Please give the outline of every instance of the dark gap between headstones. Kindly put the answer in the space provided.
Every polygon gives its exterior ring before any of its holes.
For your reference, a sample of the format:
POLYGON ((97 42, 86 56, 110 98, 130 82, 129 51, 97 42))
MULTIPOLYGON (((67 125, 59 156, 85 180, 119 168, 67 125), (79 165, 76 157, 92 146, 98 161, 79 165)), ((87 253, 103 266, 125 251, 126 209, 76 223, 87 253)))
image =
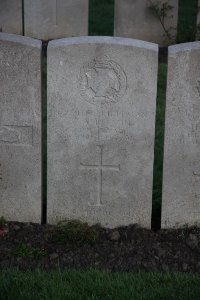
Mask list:
POLYGON ((168 47, 159 47, 159 62, 157 90, 157 94, 156 117, 155 133, 154 156, 154 160, 153 183, 152 207, 152 215, 151 228, 154 230, 159 230, 161 227, 161 217, 162 195, 162 188, 163 166, 164 144, 164 135, 165 115, 166 97, 167 75, 167 67, 168 47))
POLYGON ((25 18, 24 13, 24 0, 22 0, 22 34, 24 37, 25 33, 25 26, 24 22, 25 18))
POLYGON ((41 61, 42 79, 42 108, 41 106, 42 112, 42 209, 41 220, 42 224, 46 224, 47 220, 47 50, 48 42, 43 42, 42 45, 42 57, 41 61))

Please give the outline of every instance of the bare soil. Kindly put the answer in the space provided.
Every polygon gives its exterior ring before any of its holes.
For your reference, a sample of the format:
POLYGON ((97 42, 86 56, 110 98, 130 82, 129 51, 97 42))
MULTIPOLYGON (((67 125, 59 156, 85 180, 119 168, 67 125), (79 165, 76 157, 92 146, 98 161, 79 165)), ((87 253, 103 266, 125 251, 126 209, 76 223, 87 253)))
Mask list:
POLYGON ((29 223, 9 222, 0 227, 0 268, 11 267, 18 267, 21 269, 30 269, 41 268, 47 270, 58 268, 63 269, 63 268, 84 269, 93 268, 102 270, 121 271, 164 271, 195 272, 200 273, 200 229, 195 227, 176 230, 162 230, 154 231, 141 228, 135 225, 126 227, 117 228, 112 230, 103 228, 97 225, 92 227, 83 226, 82 230, 75 228, 62 229, 57 226, 35 224, 29 223))

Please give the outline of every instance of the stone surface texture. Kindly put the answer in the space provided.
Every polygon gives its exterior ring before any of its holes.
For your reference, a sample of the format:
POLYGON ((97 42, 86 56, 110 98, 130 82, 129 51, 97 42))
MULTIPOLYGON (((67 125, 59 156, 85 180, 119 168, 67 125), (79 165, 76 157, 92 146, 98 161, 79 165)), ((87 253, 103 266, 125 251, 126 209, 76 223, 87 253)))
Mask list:
POLYGON ((200 133, 200 42, 193 42, 169 47, 168 81, 167 88, 166 120, 165 129, 164 171, 163 184, 162 215, 162 228, 176 227, 180 227, 187 224, 192 226, 196 224, 200 225, 200 133))
POLYGON ((22 33, 22 0, 0 0, 0 32, 3 32, 17 34, 21 35, 22 33))
POLYGON ((66 37, 86 35, 88 34, 88 0, 28 0, 24 0, 25 22, 25 35, 35 38, 46 40, 66 37))
POLYGON ((50 42, 48 49, 48 223, 54 223, 63 219, 79 219, 93 224, 98 223, 106 227, 113 227, 135 223, 145 227, 150 227, 151 221, 153 164, 157 76, 158 46, 153 44, 129 39, 102 37, 84 37, 67 39, 50 42))
POLYGON ((0 33, 0 111, 0 216, 4 216, 7 220, 11 220, 29 222, 41 222, 41 42, 33 39, 17 36, 10 34, 0 33))
MULTIPOLYGON (((158 18, 155 14, 149 7, 152 3, 156 2, 154 0, 150 1, 151 0, 115 0, 115 16, 114 35, 121 37, 133 38, 151 42, 157 43, 162 46, 167 46, 165 45, 171 44, 172 41, 167 38, 164 34, 163 28, 158 18)), ((166 2, 173 7, 173 10, 168 13, 169 18, 165 18, 165 24, 167 29, 171 28, 170 32, 171 36, 176 35, 177 22, 178 18, 178 0, 170 0, 166 2)), ((161 0, 160 3, 165 3, 165 0, 161 0)))

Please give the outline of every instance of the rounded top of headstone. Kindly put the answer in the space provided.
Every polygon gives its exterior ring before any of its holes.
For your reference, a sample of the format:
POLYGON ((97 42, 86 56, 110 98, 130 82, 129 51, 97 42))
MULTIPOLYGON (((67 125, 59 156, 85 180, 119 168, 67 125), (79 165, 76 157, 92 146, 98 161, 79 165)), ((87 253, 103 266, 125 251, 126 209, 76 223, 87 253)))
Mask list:
POLYGON ((171 46, 167 49, 169 49, 169 53, 174 53, 182 51, 184 52, 185 51, 199 50, 200 48, 200 41, 198 41, 194 42, 184 43, 180 44, 171 46))
POLYGON ((21 36, 13 34, 4 33, 0 32, 0 41, 6 41, 21 44, 33 47, 38 47, 39 49, 42 45, 42 42, 39 40, 28 37, 21 36))
POLYGON ((114 45, 129 46, 151 50, 158 52, 158 45, 156 44, 140 40, 132 39, 128 38, 112 37, 102 36, 104 37, 96 36, 84 36, 80 37, 67 38, 61 39, 50 41, 48 47, 54 47, 65 46, 83 44, 109 44, 114 45))

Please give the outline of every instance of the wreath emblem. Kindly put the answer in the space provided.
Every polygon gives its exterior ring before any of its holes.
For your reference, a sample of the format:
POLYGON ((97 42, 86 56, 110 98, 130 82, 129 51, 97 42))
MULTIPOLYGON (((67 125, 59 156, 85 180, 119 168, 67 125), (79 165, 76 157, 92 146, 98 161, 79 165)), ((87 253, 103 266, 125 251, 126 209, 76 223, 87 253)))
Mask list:
POLYGON ((112 60, 95 59, 90 62, 85 64, 81 69, 80 79, 81 85, 81 94, 86 101, 92 104, 97 105, 102 105, 108 103, 116 103, 122 98, 126 91, 127 86, 127 82, 126 75, 121 66, 112 60))

